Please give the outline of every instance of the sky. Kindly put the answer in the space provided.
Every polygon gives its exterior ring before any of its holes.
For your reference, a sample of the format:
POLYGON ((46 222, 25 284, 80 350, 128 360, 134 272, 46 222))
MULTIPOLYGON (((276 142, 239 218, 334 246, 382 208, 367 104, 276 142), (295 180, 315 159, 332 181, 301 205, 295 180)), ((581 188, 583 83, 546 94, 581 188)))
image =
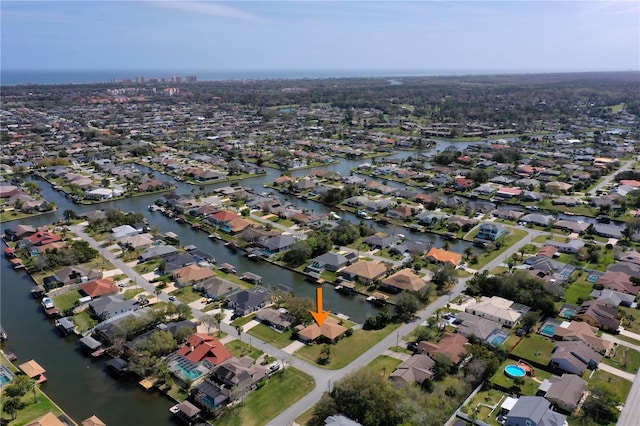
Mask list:
POLYGON ((426 1, 235 1, 223 2, 201 1, 55 1, 1 0, 0 5, 1 66, 3 70, 398 70, 515 71, 530 72, 624 70, 640 70, 640 2, 634 1, 426 1))

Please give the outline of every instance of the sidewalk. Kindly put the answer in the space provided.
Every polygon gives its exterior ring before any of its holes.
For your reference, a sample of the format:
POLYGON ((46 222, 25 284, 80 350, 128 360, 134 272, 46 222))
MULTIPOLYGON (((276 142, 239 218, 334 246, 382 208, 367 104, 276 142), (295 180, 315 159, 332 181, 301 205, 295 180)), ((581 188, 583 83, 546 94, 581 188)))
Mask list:
POLYGON ((603 363, 598 364, 598 368, 611 374, 615 375, 619 377, 627 380, 633 382, 635 378, 635 375, 618 369, 610 366, 603 363))

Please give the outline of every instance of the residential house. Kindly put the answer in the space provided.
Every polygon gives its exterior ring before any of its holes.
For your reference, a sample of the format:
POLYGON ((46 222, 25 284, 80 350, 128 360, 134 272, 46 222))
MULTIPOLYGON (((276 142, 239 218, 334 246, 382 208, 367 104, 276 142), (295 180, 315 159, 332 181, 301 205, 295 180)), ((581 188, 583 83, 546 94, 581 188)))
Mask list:
POLYGON ((140 262, 145 262, 149 260, 160 258, 165 258, 172 255, 178 253, 178 249, 176 247, 169 245, 159 245, 150 247, 138 257, 140 262))
POLYGON ((640 252, 639 252, 635 250, 631 250, 629 251, 621 252, 617 254, 616 259, 616 260, 631 263, 638 265, 640 265, 640 252))
POLYGON ((537 213, 530 213, 520 218, 519 221, 525 223, 532 223, 532 224, 544 227, 549 226, 553 221, 553 217, 537 213))
POLYGON ((608 289, 601 290, 593 290, 590 296, 600 302, 612 307, 624 306, 627 307, 636 307, 637 304, 635 302, 636 296, 608 289))
POLYGON ((234 310, 236 316, 244 316, 265 306, 268 300, 268 293, 263 289, 261 290, 257 288, 252 290, 245 290, 234 293, 227 297, 227 301, 228 307, 234 310))
POLYGON ((548 401, 560 410, 570 413, 574 411, 582 399, 587 389, 587 382, 580 377, 574 374, 563 374, 561 377, 553 376, 549 380, 545 379, 539 388, 539 393, 548 401))
POLYGON ((141 233, 142 231, 141 229, 137 229, 130 225, 122 225, 112 229, 112 237, 117 240, 126 237, 130 237, 141 233))
POLYGON ((501 187, 496 191, 495 196, 496 197, 506 199, 514 199, 520 197, 523 191, 519 188, 511 187, 501 187))
POLYGON ((545 245, 557 248, 559 252, 564 253, 575 254, 579 252, 585 245, 584 241, 577 239, 571 239, 567 242, 560 242, 553 240, 546 240, 545 245))
POLYGON ((507 229, 503 226, 495 223, 488 222, 486 223, 482 223, 479 228, 479 231, 476 237, 477 239, 489 241, 494 241, 501 237, 502 235, 506 235, 508 233, 507 229))
POLYGON ((136 310, 138 306, 136 299, 123 300, 120 298, 113 296, 105 296, 92 301, 89 304, 90 309, 92 310, 95 316, 104 320, 119 315, 136 310))
POLYGON ((343 255, 339 253, 327 252, 311 260, 307 268, 309 271, 320 273, 324 270, 335 272, 342 268, 350 263, 348 259, 343 255))
POLYGON ((620 325, 620 321, 618 318, 618 313, 617 309, 597 300, 590 300, 582 303, 578 311, 575 312, 574 318, 585 322, 593 326, 606 331, 617 332, 620 325))
POLYGON ((623 236, 621 228, 617 225, 611 224, 596 223, 591 225, 593 233, 600 236, 608 238, 621 239, 623 236))
POLYGON ((608 289, 625 293, 637 296, 640 291, 640 286, 632 282, 630 276, 623 272, 616 272, 608 270, 604 274, 597 279, 593 286, 597 289, 608 289))
POLYGON ((468 306, 465 310, 467 313, 492 320, 511 328, 519 321, 524 313, 528 312, 529 308, 522 305, 515 304, 519 309, 517 310, 513 308, 515 302, 496 296, 490 298, 483 296, 479 302, 468 306))
POLYGON ((266 239, 258 243, 258 246, 262 248, 267 253, 271 255, 285 251, 289 250, 296 241, 295 236, 282 234, 280 235, 274 236, 266 239))
POLYGON ((56 281, 65 285, 96 280, 102 278, 102 272, 97 270, 93 270, 80 266, 69 266, 60 269, 53 274, 56 281))
POLYGON ((458 312, 454 323, 457 327, 456 332, 468 338, 473 336, 483 341, 490 337, 496 330, 501 330, 502 326, 500 323, 489 319, 483 318, 464 312, 458 312))
POLYGON ((261 321, 267 325, 275 328, 279 330, 284 331, 288 330, 294 323, 295 319, 286 313, 286 311, 269 308, 262 308, 256 312, 256 319, 261 321))
POLYGON ((371 235, 365 239, 365 243, 369 245, 373 249, 385 249, 390 247, 397 243, 401 239, 395 235, 388 236, 390 235, 371 235))
POLYGON ((304 343, 309 344, 321 340, 325 340, 330 343, 335 343, 347 333, 348 329, 340 324, 335 318, 329 317, 319 327, 316 322, 306 327, 300 326, 296 328, 298 331, 298 339, 304 343))
POLYGON ((360 261, 345 268, 340 271, 340 275, 350 281, 362 280, 366 283, 371 283, 385 274, 387 270, 386 266, 384 264, 374 261, 360 261))
POLYGON ((445 250, 434 247, 432 247, 428 252, 426 256, 431 261, 444 264, 449 264, 455 267, 459 266, 462 261, 462 255, 458 253, 445 250))
POLYGON ((396 272, 382 281, 381 285, 391 292, 396 293, 406 290, 413 291, 419 291, 425 287, 427 283, 423 278, 415 274, 413 270, 409 268, 405 268, 396 272))
POLYGON ((81 285, 81 289, 84 294, 94 299, 99 297, 118 293, 119 289, 115 281, 112 277, 107 277, 85 283, 81 285))
POLYGON ((457 364, 462 361, 466 353, 466 344, 469 342, 467 338, 460 334, 453 334, 445 332, 439 342, 435 343, 424 341, 419 341, 417 348, 417 353, 425 354, 433 358, 439 354, 443 354, 450 358, 453 363, 457 364))
POLYGON ((220 365, 225 361, 232 358, 233 354, 216 338, 203 333, 195 333, 189 337, 182 347, 176 352, 180 355, 186 358, 196 364, 204 360, 209 362, 214 365, 220 365))
POLYGON ((581 341, 570 341, 566 342, 557 342, 553 350, 550 362, 550 366, 567 373, 570 373, 582 376, 587 369, 596 369, 601 359, 601 355, 594 351, 581 341))
POLYGON ((36 233, 37 229, 29 225, 19 224, 12 227, 5 229, 5 234, 8 240, 13 241, 17 241, 32 235, 36 233))
POLYGON ((390 376, 390 379, 394 381, 394 383, 403 385, 416 383, 421 384, 426 379, 431 379, 433 375, 432 369, 435 363, 428 355, 420 354, 416 354, 402 362, 390 376))
POLYGON ((244 394, 256 386, 259 381, 268 376, 268 368, 254 363, 254 360, 249 357, 244 357, 240 359, 232 357, 214 369, 211 375, 212 379, 223 386, 234 391, 234 396, 238 399, 244 394))
POLYGON ((559 220, 554 223, 553 227, 569 232, 574 233, 581 234, 585 233, 591 224, 587 222, 568 220, 559 220))
POLYGON ((586 322, 578 321, 572 321, 567 324, 566 322, 555 329, 554 335, 554 339, 564 341, 574 341, 578 340, 583 342, 593 350, 605 356, 609 356, 613 353, 615 346, 613 342, 599 337, 597 336, 598 328, 590 325, 586 322))
POLYGON ((635 264, 626 262, 617 262, 607 266, 607 272, 620 272, 625 274, 631 277, 636 277, 640 278, 640 265, 635 264))
POLYGON ((174 270, 172 272, 173 279, 177 287, 185 287, 185 286, 197 284, 207 279, 215 276, 215 272, 211 268, 203 267, 196 265, 190 265, 174 270))
POLYGON ((229 281, 219 277, 210 277, 194 285, 194 289, 202 292, 203 296, 217 300, 239 289, 239 286, 229 281))
POLYGON ((68 423, 61 421, 53 412, 49 412, 44 415, 31 422, 27 423, 26 426, 66 426, 68 423))
POLYGON ((523 396, 518 398, 515 404, 507 414, 506 426, 567 426, 566 416, 556 412, 552 411, 550 402, 543 397, 535 396, 523 396))

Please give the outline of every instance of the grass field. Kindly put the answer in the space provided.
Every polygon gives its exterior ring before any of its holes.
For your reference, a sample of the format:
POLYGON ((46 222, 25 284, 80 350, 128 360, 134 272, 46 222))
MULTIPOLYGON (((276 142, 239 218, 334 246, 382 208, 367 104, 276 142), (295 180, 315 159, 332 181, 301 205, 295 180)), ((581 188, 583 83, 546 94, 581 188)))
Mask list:
POLYGON ((79 332, 83 332, 88 330, 94 327, 98 324, 98 321, 92 318, 88 310, 85 310, 73 316, 73 320, 77 326, 79 332))
POLYGON ((518 386, 521 390, 521 394, 531 396, 535 396, 536 393, 541 381, 551 377, 551 373, 539 369, 535 369, 535 379, 531 377, 527 377, 523 378, 525 384, 519 385, 515 384, 515 380, 505 375, 504 368, 508 365, 516 364, 515 360, 508 359, 500 366, 495 374, 490 380, 490 382, 508 389, 518 386))
POLYGON ((340 369, 347 365, 390 333, 397 328, 400 324, 392 324, 380 330, 356 330, 353 335, 342 339, 332 347, 331 362, 326 365, 321 365, 317 363, 321 351, 324 345, 319 344, 317 345, 305 346, 295 353, 296 356, 324 368, 331 369, 340 369))
POLYGON ((184 303, 188 304, 202 298, 201 294, 194 291, 192 286, 188 286, 173 291, 168 294, 175 296, 179 300, 184 303))
POLYGON ((537 334, 529 335, 523 339, 521 341, 512 352, 512 354, 525 360, 529 360, 543 365, 547 365, 551 358, 551 352, 554 347, 554 342, 551 341, 537 334))
POLYGON ((486 265, 501 254, 510 247, 519 241, 523 238, 527 236, 527 232, 521 229, 509 228, 510 234, 506 238, 505 242, 501 249, 498 250, 488 251, 478 257, 478 263, 471 266, 475 269, 480 269, 486 265))
POLYGON ((244 399, 243 403, 226 411, 216 419, 215 424, 222 426, 256 426, 266 424, 284 410, 309 392, 315 387, 315 382, 312 377, 292 367, 288 367, 280 373, 274 374, 263 387, 251 392, 244 399), (276 401, 273 396, 277 395, 276 401))
POLYGON ((251 328, 248 332, 249 334, 258 338, 280 349, 285 347, 289 345, 293 341, 291 338, 292 332, 290 331, 283 332, 281 333, 274 330, 274 329, 263 324, 259 324, 251 328))
POLYGON ((605 389, 611 392, 615 399, 620 402, 625 401, 630 390, 632 383, 629 381, 616 376, 602 370, 597 370, 589 380, 588 374, 589 376, 592 371, 587 371, 583 377, 583 379, 587 380, 590 388, 598 388, 605 389))
POLYGON ((396 358, 391 357, 383 355, 380 355, 365 367, 379 374, 384 378, 388 378, 391 374, 398 366, 402 361, 396 358))
POLYGON ((640 366, 640 353, 630 348, 622 346, 618 346, 616 350, 615 356, 611 358, 602 358, 602 362, 606 364, 624 371, 635 374, 640 366))
POLYGON ((564 297, 564 301, 569 304, 580 305, 577 299, 587 300, 591 298, 590 293, 592 292, 593 286, 590 282, 589 284, 584 277, 581 277, 573 283, 566 289, 564 297))
POLYGON ((240 358, 245 356, 249 356, 255 360, 262 355, 262 351, 252 346, 246 342, 242 342, 239 340, 233 340, 225 344, 225 346, 235 357, 240 358))
POLYGON ((78 300, 82 297, 78 290, 73 289, 69 291, 53 297, 52 299, 56 307, 57 307, 63 312, 68 309, 73 308, 78 300))

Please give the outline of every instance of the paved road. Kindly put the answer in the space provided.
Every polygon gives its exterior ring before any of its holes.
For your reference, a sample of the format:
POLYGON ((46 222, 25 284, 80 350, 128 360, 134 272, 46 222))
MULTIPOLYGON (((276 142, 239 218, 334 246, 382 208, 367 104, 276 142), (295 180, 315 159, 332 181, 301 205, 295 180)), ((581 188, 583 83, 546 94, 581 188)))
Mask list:
POLYGON ((590 190, 587 194, 588 195, 594 196, 598 190, 600 190, 611 182, 615 176, 617 174, 623 171, 629 170, 636 161, 636 159, 630 160, 626 162, 619 168, 608 175, 599 183, 590 190))

